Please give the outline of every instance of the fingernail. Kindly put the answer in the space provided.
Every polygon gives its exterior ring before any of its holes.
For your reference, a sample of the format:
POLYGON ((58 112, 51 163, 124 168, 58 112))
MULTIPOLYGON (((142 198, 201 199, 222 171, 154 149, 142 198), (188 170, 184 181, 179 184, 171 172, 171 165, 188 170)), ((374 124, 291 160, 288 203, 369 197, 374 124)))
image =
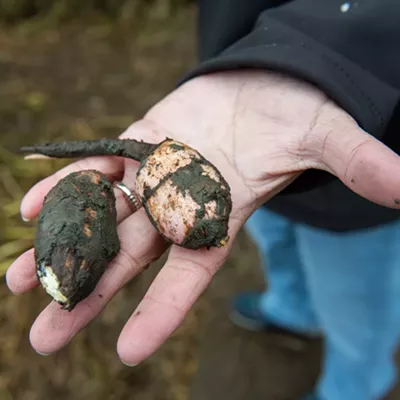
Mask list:
POLYGON ((7 278, 7 272, 4 277, 4 282, 6 285, 11 294, 16 296, 20 296, 22 293, 15 292, 12 290, 11 289, 8 285, 7 278))
POLYGON ((42 353, 38 351, 36 351, 36 353, 42 356, 48 356, 51 354, 49 353, 42 353))
POLYGON ((30 220, 31 219, 24 217, 21 213, 21 219, 25 222, 29 222, 30 220))
POLYGON ((121 362, 128 367, 135 367, 139 364, 130 364, 123 361, 121 362))

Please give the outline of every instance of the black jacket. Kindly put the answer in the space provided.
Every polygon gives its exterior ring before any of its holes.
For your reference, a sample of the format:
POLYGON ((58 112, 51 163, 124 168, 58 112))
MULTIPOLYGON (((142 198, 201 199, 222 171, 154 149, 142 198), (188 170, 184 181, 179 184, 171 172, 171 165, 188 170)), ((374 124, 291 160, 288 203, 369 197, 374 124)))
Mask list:
MULTIPOLYGON (((216 71, 239 68, 262 68, 284 72, 309 81, 321 88, 355 119, 362 128, 399 153, 400 149, 400 110, 399 101, 400 79, 400 0, 360 0, 356 1, 334 0, 199 0, 199 44, 200 64, 186 78, 216 71)), ((370 227, 389 222, 400 217, 400 211, 389 209, 372 203, 353 193, 337 179, 322 171, 310 170, 303 174, 283 192, 268 202, 267 207, 298 222, 335 231, 345 231, 370 227)))

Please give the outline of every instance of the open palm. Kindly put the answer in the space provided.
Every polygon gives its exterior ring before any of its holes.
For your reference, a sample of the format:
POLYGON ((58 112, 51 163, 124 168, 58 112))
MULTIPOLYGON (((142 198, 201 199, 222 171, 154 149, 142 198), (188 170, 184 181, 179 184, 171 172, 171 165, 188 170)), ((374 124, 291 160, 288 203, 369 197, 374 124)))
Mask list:
MULTIPOLYGON (((396 154, 359 128, 353 119, 317 89, 310 85, 280 75, 254 71, 243 71, 211 75, 194 79, 179 88, 151 109, 143 119, 130 126, 122 136, 158 143, 167 137, 183 142, 195 148, 218 168, 231 186, 233 206, 230 221, 230 239, 227 248, 195 251, 171 246, 168 259, 139 305, 122 330, 118 343, 118 353, 123 362, 130 365, 137 364, 155 351, 179 325, 192 305, 227 258, 235 237, 249 216, 263 203, 286 187, 303 171, 310 168, 323 169, 335 175, 354 191, 370 200, 388 207, 399 207, 400 189, 400 159, 396 154)), ((61 310, 59 305, 53 302, 39 315, 32 327, 30 337, 32 345, 40 354, 53 353, 65 345, 100 312, 122 287, 167 250, 168 245, 159 235, 142 209, 133 214, 126 199, 117 190, 118 231, 121 242, 121 251, 110 265, 93 293, 69 313, 61 310)), ((37 184, 27 193, 21 205, 21 213, 24 218, 35 218, 38 214, 45 195, 61 178, 74 171, 86 169, 98 169, 114 180, 121 180, 133 190, 138 163, 117 157, 93 157, 77 161, 37 184)), ((24 293, 38 286, 32 249, 18 258, 7 271, 7 284, 13 293, 24 293)))

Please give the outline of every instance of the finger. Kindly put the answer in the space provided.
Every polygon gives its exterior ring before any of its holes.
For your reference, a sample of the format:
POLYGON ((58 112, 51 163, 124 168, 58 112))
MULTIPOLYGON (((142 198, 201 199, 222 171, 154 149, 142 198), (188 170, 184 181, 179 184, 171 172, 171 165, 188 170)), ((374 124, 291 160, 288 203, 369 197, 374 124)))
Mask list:
POLYGON ((123 160, 117 157, 94 157, 77 161, 55 172, 55 173, 34 185, 26 194, 22 200, 20 207, 21 216, 27 220, 35 218, 40 211, 45 197, 51 188, 55 186, 58 182, 61 179, 73 172, 90 169, 95 169, 103 173, 111 180, 121 179, 124 171, 124 165, 123 160))
POLYGON ((167 246, 150 222, 142 209, 121 223, 118 229, 118 233, 121 241, 121 250, 104 274, 91 295, 81 302, 70 312, 62 311, 59 305, 53 301, 38 317, 31 328, 30 340, 33 347, 38 353, 45 354, 53 353, 67 344, 72 338, 76 334, 98 315, 106 305, 113 297, 129 280, 142 271, 144 267, 160 256, 166 250, 167 246))
POLYGON ((400 157, 394 152, 382 143, 356 126, 356 124, 352 123, 345 126, 340 129, 336 129, 326 137, 323 155, 323 162, 327 165, 327 170, 335 175, 347 186, 354 192, 371 201, 380 205, 392 208, 400 208, 400 157))
POLYGON ((9 290, 15 294, 22 294, 34 288, 39 285, 39 282, 35 271, 34 250, 30 249, 20 256, 8 269, 6 273, 6 282, 9 290))
MULTIPOLYGON (((195 251, 181 248, 176 246, 172 247, 168 260, 155 279, 140 304, 123 329, 119 338, 117 349, 120 358, 126 365, 135 365, 151 355, 178 327, 193 304, 209 284, 214 275, 227 258, 232 246, 233 239, 231 239, 228 246, 224 248, 202 249, 195 251)), ((235 237, 243 222, 232 220, 232 226, 230 231, 231 237, 235 237)))

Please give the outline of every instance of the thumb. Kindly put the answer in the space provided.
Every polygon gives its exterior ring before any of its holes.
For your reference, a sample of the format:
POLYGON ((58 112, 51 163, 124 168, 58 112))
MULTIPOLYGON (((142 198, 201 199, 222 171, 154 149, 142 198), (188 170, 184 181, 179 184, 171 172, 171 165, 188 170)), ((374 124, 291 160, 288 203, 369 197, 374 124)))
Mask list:
POLYGON ((375 203, 392 208, 400 208, 400 157, 388 147, 358 127, 354 121, 345 119, 343 126, 330 132, 325 139, 322 154, 322 162, 326 170, 336 176, 348 187, 354 192, 375 203))

